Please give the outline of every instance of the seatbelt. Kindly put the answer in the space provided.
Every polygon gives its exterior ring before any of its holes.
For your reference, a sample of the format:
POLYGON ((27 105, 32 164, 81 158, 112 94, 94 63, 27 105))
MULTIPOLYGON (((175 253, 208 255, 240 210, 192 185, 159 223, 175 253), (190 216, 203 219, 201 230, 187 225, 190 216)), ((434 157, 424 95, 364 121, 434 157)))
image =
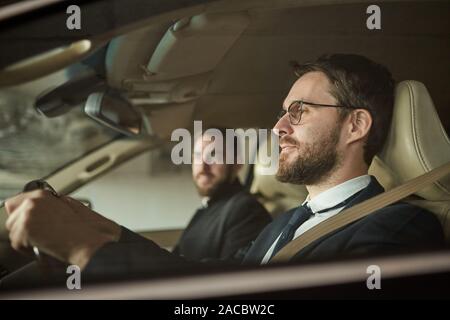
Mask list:
POLYGON ((330 233, 355 221, 367 216, 373 212, 384 207, 400 200, 416 192, 426 186, 450 174, 450 162, 426 173, 410 180, 401 185, 347 209, 319 224, 310 229, 289 243, 276 254, 268 263, 288 261, 301 250, 316 240, 330 233))

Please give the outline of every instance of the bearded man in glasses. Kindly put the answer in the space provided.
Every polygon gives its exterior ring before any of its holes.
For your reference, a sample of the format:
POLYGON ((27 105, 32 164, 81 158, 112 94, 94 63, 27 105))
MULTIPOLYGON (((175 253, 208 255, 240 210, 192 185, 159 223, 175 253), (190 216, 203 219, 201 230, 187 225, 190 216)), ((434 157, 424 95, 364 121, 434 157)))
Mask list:
MULTIPOLYGON (((351 207, 383 192, 383 188, 374 177, 368 175, 368 168, 375 154, 380 151, 385 141, 392 117, 394 96, 394 80, 386 68, 362 56, 349 54, 335 54, 320 57, 317 61, 297 66, 297 79, 284 101, 279 119, 275 126, 279 134, 281 151, 277 178, 284 182, 305 185, 310 195, 303 204, 281 215, 264 229, 246 253, 243 263, 263 264, 270 261, 283 247, 313 227, 340 213, 343 209, 351 207)), ((9 234, 13 245, 20 250, 33 245, 44 248, 46 253, 66 262, 80 266, 87 273, 105 275, 119 273, 144 272, 190 265, 187 261, 160 248, 152 241, 145 239, 91 211, 73 200, 58 199, 45 192, 34 192, 20 195, 7 201, 6 208, 10 216, 6 226, 11 230, 20 230, 9 234), (72 219, 65 230, 54 235, 49 232, 37 232, 33 225, 47 226, 53 216, 63 226, 61 219, 68 216, 78 217, 83 216, 96 216, 89 219, 72 219), (40 217, 47 219, 41 222, 40 217)), ((441 247, 444 242, 443 230, 438 220, 432 213, 410 204, 399 202, 376 211, 366 217, 322 237, 296 253, 291 260, 301 261, 330 259, 347 256, 380 254, 425 248, 441 247)))
MULTIPOLYGON (((261 233, 247 254, 244 263, 267 263, 291 241, 317 225, 338 214, 344 209, 351 207, 383 192, 383 188, 373 176, 368 175, 368 169, 374 156, 380 151, 385 142, 392 118, 394 99, 394 81, 390 73, 385 67, 359 55, 345 54, 324 55, 313 62, 295 66, 298 78, 285 99, 275 127, 278 131, 281 149, 277 179, 283 182, 305 185, 309 193, 305 202, 299 207, 291 210, 278 218, 261 233)), ((358 255, 371 255, 438 247, 444 244, 443 230, 438 220, 432 213, 406 203, 396 203, 327 235, 310 244, 295 254, 292 260, 319 260, 358 255)))

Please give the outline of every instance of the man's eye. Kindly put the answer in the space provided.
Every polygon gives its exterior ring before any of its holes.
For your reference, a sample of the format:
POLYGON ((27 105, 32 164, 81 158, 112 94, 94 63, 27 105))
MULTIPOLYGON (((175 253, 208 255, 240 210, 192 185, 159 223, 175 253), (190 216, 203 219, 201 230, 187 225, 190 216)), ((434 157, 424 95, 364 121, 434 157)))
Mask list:
POLYGON ((301 109, 301 104, 298 102, 294 102, 291 107, 291 110, 297 112, 301 109))

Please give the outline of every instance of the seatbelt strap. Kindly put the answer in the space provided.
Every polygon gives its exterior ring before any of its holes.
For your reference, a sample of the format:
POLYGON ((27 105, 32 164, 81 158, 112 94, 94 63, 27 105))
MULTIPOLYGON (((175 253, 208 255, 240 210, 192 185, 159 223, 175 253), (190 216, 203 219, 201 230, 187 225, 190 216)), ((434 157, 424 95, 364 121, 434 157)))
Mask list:
POLYGON ((362 218, 367 216, 375 211, 398 201, 414 193, 428 185, 450 174, 450 162, 426 173, 410 180, 401 185, 347 209, 319 224, 310 229, 289 243, 276 254, 268 263, 288 261, 301 250, 316 240, 336 230, 362 218))

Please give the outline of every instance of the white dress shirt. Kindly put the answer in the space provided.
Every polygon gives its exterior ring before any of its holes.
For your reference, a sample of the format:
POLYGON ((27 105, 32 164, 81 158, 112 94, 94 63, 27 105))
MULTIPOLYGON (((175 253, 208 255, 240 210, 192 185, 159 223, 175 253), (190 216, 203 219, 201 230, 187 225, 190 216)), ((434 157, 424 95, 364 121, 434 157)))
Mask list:
POLYGON ((210 199, 210 197, 202 197, 201 200, 201 204, 202 208, 206 208, 208 207, 208 203, 210 199))
MULTIPOLYGON (((332 208, 368 186, 371 180, 370 175, 363 175, 358 177, 348 180, 321 193, 312 199, 310 201, 309 195, 302 205, 306 203, 312 211, 313 215, 297 229, 293 239, 298 237, 305 232, 315 226, 333 216, 337 214, 344 209, 344 206, 335 209, 320 213, 315 213, 328 208, 332 208)), ((271 246, 261 262, 261 264, 265 264, 269 261, 273 251, 281 235, 281 233, 271 246)))

